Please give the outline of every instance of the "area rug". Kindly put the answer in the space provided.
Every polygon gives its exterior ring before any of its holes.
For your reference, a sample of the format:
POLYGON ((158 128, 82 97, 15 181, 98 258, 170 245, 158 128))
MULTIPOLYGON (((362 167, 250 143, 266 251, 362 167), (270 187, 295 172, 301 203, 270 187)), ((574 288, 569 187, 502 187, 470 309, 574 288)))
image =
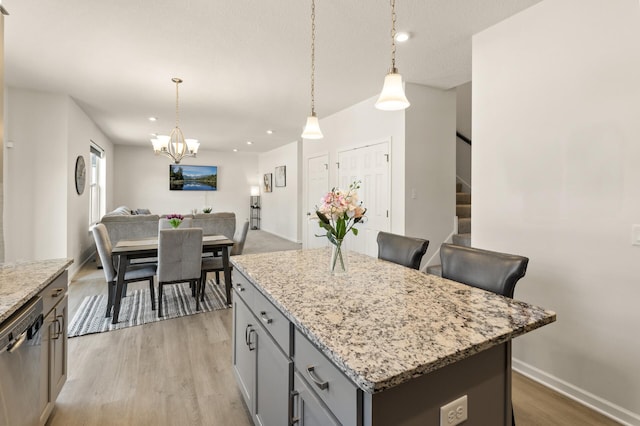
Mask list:
POLYGON ((212 280, 208 280, 203 302, 201 300, 199 312, 195 310, 195 302, 188 284, 168 285, 164 287, 163 310, 165 315, 159 318, 156 311, 151 309, 150 293, 148 288, 138 289, 131 291, 122 300, 118 324, 111 324, 112 317, 105 317, 107 298, 104 294, 85 297, 68 327, 68 337, 73 337, 115 330, 194 314, 227 308, 223 284, 219 286, 212 280))

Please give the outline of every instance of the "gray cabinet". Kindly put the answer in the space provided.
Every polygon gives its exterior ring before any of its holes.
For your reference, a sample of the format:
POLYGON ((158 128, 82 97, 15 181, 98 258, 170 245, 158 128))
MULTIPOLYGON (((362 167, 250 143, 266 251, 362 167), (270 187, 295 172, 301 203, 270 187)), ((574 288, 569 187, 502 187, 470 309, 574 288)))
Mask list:
POLYGON ((247 307, 240 297, 233 297, 233 367, 235 376, 246 404, 250 412, 254 413, 254 389, 256 369, 255 356, 254 352, 257 338, 254 327, 255 322, 252 315, 247 307))
MULTIPOLYGON (((233 366, 235 376, 248 409, 255 424, 262 426, 277 426, 289 424, 290 380, 293 368, 293 363, 285 351, 274 338, 273 334, 282 339, 282 328, 289 329, 289 322, 278 316, 272 305, 261 296, 256 295, 258 302, 253 302, 253 286, 234 274, 233 323, 233 366)), ((288 348, 289 334, 287 330, 284 346, 288 348)))
POLYGON ((66 271, 39 293, 43 300, 43 310, 44 320, 42 330, 42 354, 40 368, 40 396, 39 400, 40 414, 40 425, 44 425, 52 411, 56 400, 67 378, 67 364, 68 342, 67 330, 68 318, 67 273, 66 271))
POLYGON ((67 366, 68 338, 67 334, 68 312, 68 297, 65 293, 64 297, 60 302, 52 311, 53 317, 51 337, 49 351, 49 386, 51 390, 52 400, 55 401, 60 393, 67 377, 67 366))
POLYGON ((293 398, 293 418, 296 423, 301 426, 339 426, 340 424, 333 416, 329 410, 309 387, 303 378, 301 378, 299 373, 295 371, 294 378, 294 385, 292 394, 293 398))
POLYGON ((292 370, 293 363, 280 349, 263 327, 259 326, 257 330, 255 405, 255 423, 262 426, 289 425, 289 380, 292 370))

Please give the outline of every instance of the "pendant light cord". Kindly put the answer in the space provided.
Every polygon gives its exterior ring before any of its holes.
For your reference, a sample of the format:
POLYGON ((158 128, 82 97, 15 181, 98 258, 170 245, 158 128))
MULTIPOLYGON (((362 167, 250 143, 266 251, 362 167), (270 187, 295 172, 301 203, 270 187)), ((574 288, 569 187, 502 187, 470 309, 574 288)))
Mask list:
POLYGON ((176 128, 180 127, 179 126, 179 91, 178 87, 181 80, 177 79, 172 80, 176 83, 176 128))
POLYGON ((396 46, 395 41, 396 31, 395 27, 396 21, 395 4, 395 0, 390 0, 391 7, 392 11, 391 16, 391 38, 392 42, 391 55, 391 73, 396 73, 397 71, 395 61, 396 46))
POLYGON ((315 117, 315 101, 314 97, 315 81, 315 0, 312 0, 311 3, 311 115, 315 117))

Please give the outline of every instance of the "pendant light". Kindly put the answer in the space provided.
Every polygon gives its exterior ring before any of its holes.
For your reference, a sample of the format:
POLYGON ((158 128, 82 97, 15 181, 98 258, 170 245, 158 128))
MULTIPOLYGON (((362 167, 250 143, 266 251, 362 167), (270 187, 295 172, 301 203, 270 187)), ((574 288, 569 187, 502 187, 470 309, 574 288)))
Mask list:
POLYGON ((391 39, 392 43, 391 58, 391 69, 385 78, 382 91, 375 105, 377 109, 389 111, 393 111, 406 109, 410 104, 405 95, 402 80, 402 76, 399 74, 395 64, 395 53, 396 49, 395 40, 396 33, 395 26, 396 21, 395 6, 395 0, 390 0, 391 6, 392 18, 391 39))
POLYGON ((172 82, 176 83, 176 124, 169 136, 163 135, 159 135, 154 139, 151 140, 155 154, 162 154, 172 159, 175 164, 179 164, 183 157, 196 157, 199 146, 198 140, 192 139, 185 139, 183 134, 179 126, 179 92, 178 85, 184 81, 179 78, 172 78, 172 82))
POLYGON ((307 119, 306 124, 301 137, 307 139, 322 139, 323 135, 320 129, 318 119, 315 112, 315 101, 314 97, 315 81, 315 10, 315 0, 311 0, 311 114, 307 119))

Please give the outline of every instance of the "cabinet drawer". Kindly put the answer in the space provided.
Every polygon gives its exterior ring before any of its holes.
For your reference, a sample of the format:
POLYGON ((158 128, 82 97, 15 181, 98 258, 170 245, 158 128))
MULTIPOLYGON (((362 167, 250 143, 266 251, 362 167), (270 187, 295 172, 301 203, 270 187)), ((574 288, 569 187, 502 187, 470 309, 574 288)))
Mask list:
POLYGON ((39 294, 43 300, 43 312, 45 316, 53 309, 55 305, 59 303, 67 293, 68 281, 68 274, 66 270, 42 290, 39 294))
POLYGON ((266 329, 280 347, 285 354, 290 355, 290 322, 264 295, 255 289, 253 314, 261 321, 262 326, 266 329))
POLYGON ((239 272, 234 268, 232 271, 232 284, 236 292, 248 306, 250 310, 253 310, 255 287, 247 280, 243 274, 239 272))
POLYGON ((304 336, 296 328, 294 342, 295 349, 294 354, 295 367, 303 377, 341 423, 347 425, 357 425, 357 408, 358 388, 326 357, 304 336))

